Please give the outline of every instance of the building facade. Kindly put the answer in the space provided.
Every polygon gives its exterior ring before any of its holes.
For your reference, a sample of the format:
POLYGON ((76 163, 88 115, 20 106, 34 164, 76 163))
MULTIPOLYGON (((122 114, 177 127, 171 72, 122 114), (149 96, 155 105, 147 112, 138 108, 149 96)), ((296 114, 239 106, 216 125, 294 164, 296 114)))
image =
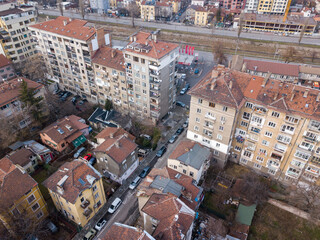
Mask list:
POLYGON ((86 21, 77 19, 72 20, 66 17, 58 17, 58 18, 34 25, 29 27, 38 43, 38 48, 42 55, 46 64, 48 72, 48 78, 59 83, 60 88, 67 90, 86 98, 90 101, 97 102, 97 94, 94 73, 91 59, 94 54, 99 48, 110 44, 111 42, 109 33, 102 28, 97 29, 86 21))
POLYGON ((93 12, 101 14, 106 13, 109 8, 109 0, 90 0, 90 8, 91 8, 93 12))
POLYGON ((130 37, 130 42, 124 50, 123 50, 126 67, 127 89, 128 93, 128 101, 131 115, 136 117, 139 119, 149 120, 155 123, 165 115, 173 107, 173 103, 175 100, 175 83, 174 79, 175 71, 175 64, 179 54, 178 44, 176 44, 158 41, 156 32, 152 34, 144 32, 140 32, 130 37))
POLYGON ((1 54, 0 55, 0 83, 6 80, 9 80, 15 77, 15 72, 12 63, 5 55, 1 54))
POLYGON ((205 9, 202 7, 197 7, 196 12, 195 10, 195 15, 194 24, 200 26, 206 26, 208 23, 208 16, 209 12, 205 9))
POLYGON ((276 0, 272 1, 264 0, 259 0, 258 9, 258 13, 269 14, 279 14, 283 15, 285 12, 288 6, 288 4, 289 0, 281 1, 283 0, 276 0))
POLYGON ((79 226, 85 226, 88 222, 100 209, 106 203, 106 199, 101 175, 86 161, 77 159, 71 162, 67 162, 60 167, 58 171, 53 174, 43 183, 45 187, 47 187, 50 195, 57 210, 74 223, 79 226))
POLYGON ((37 14, 35 8, 31 6, 22 6, 18 8, 9 8, 0 12, 0 34, 2 37, 2 43, 0 47, 0 53, 4 54, 8 58, 13 62, 18 63, 23 61, 27 59, 31 56, 36 53, 36 42, 34 42, 33 38, 29 29, 28 29, 30 25, 35 23, 37 19, 37 14))

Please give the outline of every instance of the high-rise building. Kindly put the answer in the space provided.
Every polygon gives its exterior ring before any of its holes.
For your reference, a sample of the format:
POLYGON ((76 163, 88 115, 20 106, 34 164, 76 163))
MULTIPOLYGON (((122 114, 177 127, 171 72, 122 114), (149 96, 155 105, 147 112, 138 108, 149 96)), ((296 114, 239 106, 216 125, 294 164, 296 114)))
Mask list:
POLYGON ((318 90, 267 77, 253 76, 247 73, 243 73, 223 67, 218 66, 213 72, 204 77, 199 83, 190 90, 191 99, 190 116, 188 134, 189 138, 213 149, 217 159, 221 161, 230 160, 251 168, 260 173, 280 180, 284 182, 294 182, 303 181, 319 183, 320 165, 320 118, 320 94, 318 90))
POLYGON ((291 7, 288 5, 289 0, 259 0, 258 9, 258 13, 266 13, 277 14, 281 14, 281 15, 285 13, 287 7, 291 7))
POLYGON ((90 7, 92 10, 92 11, 100 14, 107 13, 107 11, 109 7, 109 0, 90 0, 90 7))
POLYGON ((258 6, 259 2, 259 0, 246 0, 245 3, 244 11, 247 12, 251 12, 256 13, 257 11, 258 6))
POLYGON ((28 28, 32 30, 33 36, 37 39, 39 52, 41 52, 48 70, 48 78, 58 82, 61 88, 68 90, 92 101, 97 102, 97 94, 91 58, 98 49, 106 45, 110 45, 110 35, 105 29, 101 28, 97 29, 91 24, 84 20, 74 19, 70 19, 66 17, 58 17, 58 18, 34 25, 28 28))
POLYGON ((37 16, 36 9, 32 6, 21 6, 18 8, 8 5, 8 9, 0 11, 0 53, 4 54, 8 58, 15 63, 21 62, 25 60, 37 52, 35 48, 36 44, 33 39, 31 32, 28 28, 30 25, 35 23, 37 16))
POLYGON ((130 37, 130 42, 123 51, 126 68, 128 99, 130 111, 130 114, 140 119, 151 120, 155 123, 165 115, 173 107, 173 103, 175 100, 175 63, 179 54, 179 46, 176 44, 159 41, 157 38, 157 33, 152 33, 140 32, 130 37))

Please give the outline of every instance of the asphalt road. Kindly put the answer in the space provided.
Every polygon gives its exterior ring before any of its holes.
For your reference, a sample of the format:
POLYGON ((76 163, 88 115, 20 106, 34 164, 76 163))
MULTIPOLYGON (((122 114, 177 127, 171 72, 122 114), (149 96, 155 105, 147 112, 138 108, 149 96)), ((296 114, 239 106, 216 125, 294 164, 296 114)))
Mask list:
MULTIPOLYGON (((135 19, 135 25, 142 27, 149 27, 161 29, 181 31, 194 33, 198 33, 212 35, 212 29, 205 28, 193 26, 187 26, 180 23, 171 23, 149 22, 143 21, 140 19, 135 19)), ((245 38, 258 40, 275 41, 293 43, 298 43, 299 35, 291 36, 284 36, 276 35, 272 33, 254 32, 241 32, 241 38, 245 38)), ((131 26, 131 18, 124 17, 118 18, 111 18, 103 16, 96 14, 87 14, 84 19, 88 20, 106 22, 122 24, 131 26)), ((301 43, 308 44, 320 45, 320 38, 319 34, 315 34, 312 36, 306 36, 302 39, 301 43)), ((237 37, 237 33, 234 29, 230 28, 230 30, 214 29, 214 35, 223 36, 233 37, 237 37)), ((55 16, 60 16, 60 11, 53 9, 39 10, 39 14, 43 14, 55 16)), ((68 11, 64 11, 64 16, 72 18, 81 18, 80 14, 70 10, 68 11)))

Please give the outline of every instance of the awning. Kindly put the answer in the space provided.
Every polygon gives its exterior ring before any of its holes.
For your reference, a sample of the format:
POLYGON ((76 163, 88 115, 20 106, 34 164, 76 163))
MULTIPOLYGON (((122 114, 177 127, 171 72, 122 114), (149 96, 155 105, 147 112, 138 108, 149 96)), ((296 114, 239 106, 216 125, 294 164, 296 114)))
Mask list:
POLYGON ((82 135, 80 136, 73 141, 72 142, 75 147, 78 147, 79 146, 86 141, 86 138, 82 135))

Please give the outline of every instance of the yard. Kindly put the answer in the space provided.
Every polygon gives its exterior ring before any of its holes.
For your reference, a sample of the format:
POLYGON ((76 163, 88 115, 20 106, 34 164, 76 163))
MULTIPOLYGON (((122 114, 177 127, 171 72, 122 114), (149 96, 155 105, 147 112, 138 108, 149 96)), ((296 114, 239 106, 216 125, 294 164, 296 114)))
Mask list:
POLYGON ((264 240, 275 239, 279 240, 296 239, 302 239, 315 240, 320 239, 320 227, 304 219, 298 217, 288 212, 278 208, 270 204, 266 204, 258 208, 254 216, 253 222, 250 228, 249 236, 248 240, 264 240))

